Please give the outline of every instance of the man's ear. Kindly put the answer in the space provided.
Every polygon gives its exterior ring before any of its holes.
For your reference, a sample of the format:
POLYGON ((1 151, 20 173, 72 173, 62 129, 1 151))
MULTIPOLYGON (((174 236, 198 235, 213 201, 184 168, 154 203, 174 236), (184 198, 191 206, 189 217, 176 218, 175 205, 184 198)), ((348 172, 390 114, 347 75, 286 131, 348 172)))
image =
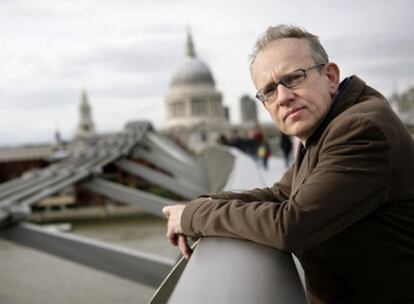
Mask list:
POLYGON ((331 62, 326 65, 325 68, 327 79, 328 77, 330 93, 332 96, 335 95, 338 89, 340 81, 340 72, 339 68, 337 64, 331 62))

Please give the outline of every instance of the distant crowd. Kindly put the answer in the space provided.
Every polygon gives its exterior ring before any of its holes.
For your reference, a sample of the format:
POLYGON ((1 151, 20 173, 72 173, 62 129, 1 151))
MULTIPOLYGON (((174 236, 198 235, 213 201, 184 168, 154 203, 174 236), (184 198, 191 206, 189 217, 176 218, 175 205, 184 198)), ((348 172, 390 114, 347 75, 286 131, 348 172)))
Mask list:
POLYGON ((244 137, 240 136, 237 130, 232 130, 227 136, 222 134, 218 139, 218 143, 230 146, 235 147, 249 155, 254 159, 259 162, 267 169, 268 165, 268 158, 270 157, 271 153, 270 147, 268 143, 264 138, 262 132, 258 129, 253 129, 248 131, 244 137))
MULTIPOLYGON (((262 132, 257 128, 248 131, 245 136, 240 136, 238 130, 232 130, 228 135, 221 134, 218 139, 218 143, 224 145, 235 147, 247 154, 251 156, 253 159, 262 164, 265 169, 269 168, 268 167, 268 160, 271 155, 271 150, 268 142, 264 137, 262 132)), ((292 143, 290 137, 282 133, 280 140, 280 146, 284 156, 285 161, 285 165, 287 168, 290 164, 290 156, 292 148, 292 143)))

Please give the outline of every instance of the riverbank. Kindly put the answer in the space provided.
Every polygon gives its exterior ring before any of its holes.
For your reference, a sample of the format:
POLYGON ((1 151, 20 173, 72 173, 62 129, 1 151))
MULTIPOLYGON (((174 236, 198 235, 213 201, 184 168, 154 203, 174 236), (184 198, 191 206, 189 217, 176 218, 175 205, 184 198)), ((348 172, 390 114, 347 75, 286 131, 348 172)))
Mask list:
POLYGON ((123 205, 121 206, 107 205, 105 206, 91 206, 75 208, 70 208, 55 210, 47 210, 34 212, 29 215, 28 221, 37 224, 64 222, 70 222, 75 221, 79 222, 84 221, 91 221, 122 218, 145 217, 146 213, 142 209, 135 206, 123 205))

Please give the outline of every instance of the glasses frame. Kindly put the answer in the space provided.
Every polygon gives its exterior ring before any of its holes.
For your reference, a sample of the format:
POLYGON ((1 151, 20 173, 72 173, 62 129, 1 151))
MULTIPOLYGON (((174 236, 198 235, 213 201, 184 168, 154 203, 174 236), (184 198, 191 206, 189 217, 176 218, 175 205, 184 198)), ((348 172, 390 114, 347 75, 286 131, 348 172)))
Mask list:
MULTIPOLYGON (((270 85, 274 85, 274 88, 269 95, 273 95, 275 91, 277 93, 277 89, 280 84, 289 89, 293 88, 299 85, 305 81, 306 80, 308 71, 316 68, 320 68, 325 66, 325 64, 321 63, 310 66, 311 67, 300 69, 295 70, 292 72, 281 76, 279 81, 269 84, 270 85), (294 85, 287 85, 282 79, 291 74, 295 73, 298 72, 302 72, 304 77, 303 78, 299 83, 295 83, 294 85)), ((267 103, 270 104, 277 98, 277 94, 275 96, 271 96, 266 98, 262 91, 264 90, 262 89, 263 90, 258 90, 256 94, 256 98, 262 102, 263 104, 267 103), (269 103, 269 101, 273 101, 271 102, 269 103)))

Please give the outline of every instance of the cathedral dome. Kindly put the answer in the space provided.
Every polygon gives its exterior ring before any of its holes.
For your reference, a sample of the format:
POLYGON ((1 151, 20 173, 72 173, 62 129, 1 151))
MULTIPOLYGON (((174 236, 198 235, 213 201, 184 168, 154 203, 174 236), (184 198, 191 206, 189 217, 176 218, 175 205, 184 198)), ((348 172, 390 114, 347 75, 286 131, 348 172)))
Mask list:
POLYGON ((215 83, 211 72, 208 66, 203 61, 196 57, 193 43, 192 38, 190 33, 188 33, 187 42, 187 47, 186 56, 174 74, 171 80, 170 84, 171 88, 184 87, 192 87, 200 85, 206 86, 210 86, 214 87, 215 83))
POLYGON ((196 56, 192 38, 190 31, 188 30, 185 56, 172 77, 168 94, 165 99, 166 107, 166 124, 168 129, 177 132, 186 137, 184 130, 190 130, 189 132, 194 135, 194 139, 183 140, 183 142, 192 141, 196 142, 205 140, 206 136, 214 142, 216 134, 226 128, 228 124, 225 115, 225 111, 222 102, 222 94, 216 90, 213 76, 209 66, 196 56))
POLYGON ((171 87, 185 86, 206 85, 213 86, 215 85, 213 77, 211 72, 208 66, 201 60, 195 57, 191 57, 187 56, 183 61, 173 76, 171 82, 171 87))

